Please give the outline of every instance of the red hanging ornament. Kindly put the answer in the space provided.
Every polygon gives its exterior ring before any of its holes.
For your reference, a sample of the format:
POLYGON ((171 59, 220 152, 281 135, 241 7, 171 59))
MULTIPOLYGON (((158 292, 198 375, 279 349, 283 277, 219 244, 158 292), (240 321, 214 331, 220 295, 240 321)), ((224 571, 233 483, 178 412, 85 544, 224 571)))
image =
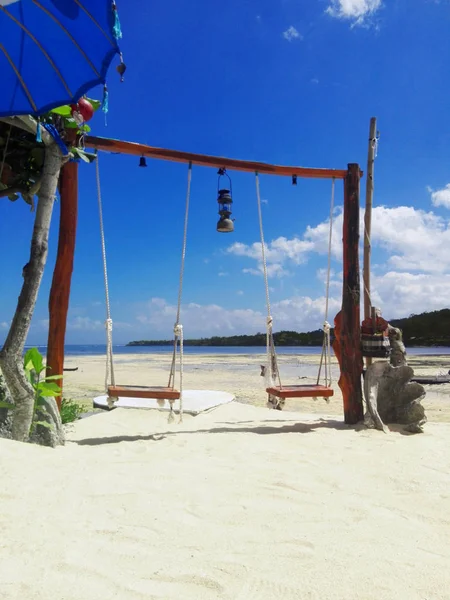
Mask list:
POLYGON ((77 104, 71 104, 72 115, 75 120, 78 124, 91 120, 94 114, 94 110, 92 105, 86 98, 81 98, 77 104))

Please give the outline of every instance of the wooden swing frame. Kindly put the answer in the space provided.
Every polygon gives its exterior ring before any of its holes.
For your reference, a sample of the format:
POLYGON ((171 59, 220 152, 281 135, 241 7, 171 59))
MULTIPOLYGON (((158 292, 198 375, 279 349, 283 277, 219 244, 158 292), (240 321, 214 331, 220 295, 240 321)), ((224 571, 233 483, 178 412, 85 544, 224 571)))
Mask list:
MULTIPOLYGON (((342 309, 335 317, 335 338, 333 348, 339 362, 341 375, 338 382, 343 394, 344 417, 346 424, 355 424, 363 418, 363 408, 361 378, 363 367, 360 339, 360 283, 359 260, 360 181, 362 174, 358 164, 352 163, 345 169, 327 169, 292 166, 285 166, 213 156, 154 147, 131 142, 91 136, 86 136, 84 146, 101 151, 136 156, 209 167, 289 177, 296 176, 302 178, 344 180, 343 257, 344 261, 343 278, 342 309)), ((62 169, 60 186, 61 206, 58 250, 49 301, 49 330, 47 356, 47 367, 50 374, 63 372, 64 362, 64 346, 76 236, 78 191, 78 163, 69 161, 62 169)), ((138 393, 151 395, 139 396, 149 398, 179 399, 179 393, 176 389, 162 387, 140 388, 136 386, 109 386, 108 393, 112 396, 134 396, 138 393)), ((329 397, 334 392, 325 386, 283 386, 283 388, 267 388, 268 392, 283 398, 320 396, 329 397)))

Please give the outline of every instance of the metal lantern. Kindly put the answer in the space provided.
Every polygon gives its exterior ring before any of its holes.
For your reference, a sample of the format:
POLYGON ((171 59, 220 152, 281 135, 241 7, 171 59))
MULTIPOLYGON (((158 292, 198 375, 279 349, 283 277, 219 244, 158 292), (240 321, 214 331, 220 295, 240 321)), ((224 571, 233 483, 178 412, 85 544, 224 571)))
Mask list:
POLYGON ((141 156, 140 159, 139 163, 139 167, 147 167, 146 159, 145 156, 141 156))
POLYGON ((216 228, 218 232, 225 233, 229 233, 234 231, 234 220, 229 219, 232 213, 231 207, 233 202, 232 197, 232 186, 231 179, 224 168, 220 168, 218 172, 219 177, 218 180, 218 196, 217 201, 219 205, 219 213, 220 217, 216 228), (223 176, 228 177, 230 189, 220 189, 220 181, 223 176))

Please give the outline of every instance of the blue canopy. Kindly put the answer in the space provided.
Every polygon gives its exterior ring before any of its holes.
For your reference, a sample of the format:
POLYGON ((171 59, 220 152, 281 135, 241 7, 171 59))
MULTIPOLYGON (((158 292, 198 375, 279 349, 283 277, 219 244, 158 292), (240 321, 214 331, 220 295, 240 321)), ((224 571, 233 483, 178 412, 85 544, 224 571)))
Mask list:
POLYGON ((108 69, 115 54, 119 52, 117 37, 121 37, 115 2, 111 0, 0 0, 0 117, 25 114, 40 115, 57 106, 75 102, 90 89, 105 82, 108 69))

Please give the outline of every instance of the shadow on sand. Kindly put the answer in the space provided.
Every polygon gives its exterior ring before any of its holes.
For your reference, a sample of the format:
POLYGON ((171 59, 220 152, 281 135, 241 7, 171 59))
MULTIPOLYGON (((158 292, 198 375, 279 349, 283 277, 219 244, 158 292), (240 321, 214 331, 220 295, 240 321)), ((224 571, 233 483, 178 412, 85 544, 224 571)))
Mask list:
POLYGON ((263 424, 251 425, 252 421, 224 422, 222 427, 214 427, 210 429, 184 430, 157 433, 146 435, 122 435, 107 437, 88 438, 71 442, 79 445, 94 446, 106 444, 113 444, 122 442, 147 441, 161 441, 171 436, 194 434, 203 434, 250 433, 258 435, 270 435, 295 433, 299 434, 312 433, 319 429, 351 430, 358 431, 365 429, 363 425, 350 426, 340 421, 320 419, 322 420, 312 423, 295 423, 283 425, 283 421, 275 420, 264 421, 267 423, 279 423, 281 426, 267 426, 263 424))

